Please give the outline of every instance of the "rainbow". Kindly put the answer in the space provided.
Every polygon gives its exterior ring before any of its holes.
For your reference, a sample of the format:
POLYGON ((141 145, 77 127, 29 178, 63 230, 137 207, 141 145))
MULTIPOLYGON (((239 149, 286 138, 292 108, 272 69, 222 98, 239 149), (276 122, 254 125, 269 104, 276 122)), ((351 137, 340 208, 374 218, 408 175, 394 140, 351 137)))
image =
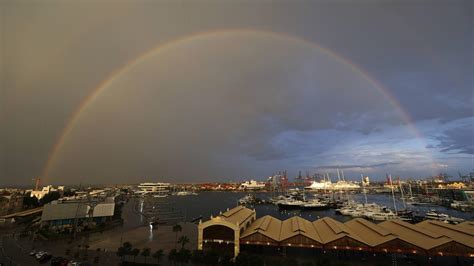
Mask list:
POLYGON ((175 45, 200 39, 232 34, 256 34, 264 36, 281 38, 289 40, 301 42, 317 49, 321 52, 328 55, 338 62, 349 67, 356 74, 361 76, 373 86, 378 92, 382 94, 397 111, 402 119, 409 127, 411 132, 420 140, 424 139, 418 129, 414 126, 411 118, 408 114, 401 106, 397 99, 391 94, 389 90, 368 74, 364 69, 340 55, 316 43, 306 39, 282 33, 252 29, 226 29, 221 30, 202 32, 196 33, 172 40, 159 45, 132 59, 122 66, 115 70, 105 79, 81 102, 76 110, 71 116, 48 155, 46 163, 42 173, 42 176, 45 181, 49 178, 49 174, 60 152, 81 116, 84 111, 96 101, 99 97, 112 83, 129 70, 140 63, 149 58, 163 52, 168 48, 175 45))

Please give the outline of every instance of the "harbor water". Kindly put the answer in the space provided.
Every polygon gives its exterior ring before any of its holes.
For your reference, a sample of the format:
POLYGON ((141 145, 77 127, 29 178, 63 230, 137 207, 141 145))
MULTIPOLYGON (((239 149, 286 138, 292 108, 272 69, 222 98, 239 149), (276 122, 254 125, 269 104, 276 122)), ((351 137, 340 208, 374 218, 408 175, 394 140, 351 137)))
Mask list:
MULTIPOLYGON (((202 217, 202 221, 209 219, 211 215, 216 216, 225 211, 238 205, 238 200, 248 194, 247 192, 213 192, 203 191, 197 195, 181 196, 170 196, 158 199, 153 204, 167 206, 168 210, 174 213, 181 212, 182 220, 188 222, 202 217)), ((322 210, 280 210, 275 204, 262 204, 258 205, 246 206, 255 209, 258 217, 269 215, 282 220, 295 216, 299 216, 311 221, 324 217, 331 217, 342 222, 352 219, 351 217, 336 214, 334 209, 322 210)), ((451 216, 462 218, 466 220, 474 220, 474 214, 472 213, 459 211, 440 206, 415 206, 407 205, 407 207, 419 215, 424 215, 424 213, 433 209, 447 214, 451 216)), ((394 210, 392 194, 367 194, 367 199, 368 203, 375 203, 384 206, 394 210)), ((350 198, 360 203, 366 202, 363 194, 351 194, 350 198)), ((270 198, 273 194, 256 192, 255 197, 266 200, 270 198)), ((405 208, 403 202, 396 198, 396 204, 398 210, 405 208)), ((143 202, 143 199, 138 200, 143 202)))

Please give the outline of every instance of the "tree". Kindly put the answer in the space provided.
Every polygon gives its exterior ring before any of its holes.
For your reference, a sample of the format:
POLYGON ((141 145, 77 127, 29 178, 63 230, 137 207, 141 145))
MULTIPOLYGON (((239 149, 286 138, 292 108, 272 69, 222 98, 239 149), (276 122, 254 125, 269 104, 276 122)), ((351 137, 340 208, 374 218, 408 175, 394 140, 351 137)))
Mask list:
POLYGON ((134 258, 134 263, 136 259, 136 257, 140 252, 140 250, 136 248, 135 247, 132 251, 131 249, 130 256, 131 254, 134 258))
POLYGON ((39 202, 41 206, 48 203, 58 199, 60 198, 60 193, 57 191, 51 191, 40 199, 39 202))
POLYGON ((132 248, 132 244, 129 242, 124 242, 122 245, 122 250, 121 252, 122 256, 129 255, 131 254, 132 248))
POLYGON ((90 247, 87 243, 86 245, 84 245, 85 253, 86 257, 88 254, 88 250, 90 247))
POLYGON ((190 258, 191 258, 191 254, 190 250, 182 248, 182 250, 181 248, 177 254, 177 260, 182 264, 186 264, 188 263, 190 258))
POLYGON ((141 255, 145 258, 145 263, 146 265, 146 260, 148 256, 150 256, 151 253, 150 248, 143 248, 141 255))
POLYGON ((39 201, 36 196, 31 197, 31 192, 27 193, 26 193, 23 199, 23 204, 26 208, 37 207, 39 206, 39 201))
POLYGON ((128 251, 131 251, 132 247, 132 244, 129 242, 124 242, 122 246, 128 251))
POLYGON ((198 265, 202 263, 204 263, 204 252, 201 250, 193 250, 191 256, 191 261, 193 264, 198 265))
POLYGON ((178 232, 181 232, 182 231, 182 227, 178 224, 177 224, 173 226, 172 231, 175 232, 176 236, 175 237, 175 249, 176 249, 178 237, 178 232))
POLYGON ((159 265, 159 263, 162 258, 164 254, 163 250, 162 249, 158 250, 151 256, 156 259, 158 263, 159 265))
POLYGON ((168 255, 168 260, 173 264, 178 260, 178 256, 177 251, 176 249, 172 249, 172 251, 171 249, 168 255))
POLYGON ((178 241, 178 243, 182 244, 181 245, 181 249, 184 249, 184 246, 191 241, 189 239, 187 236, 184 235, 180 237, 178 241))
POLYGON ((264 264, 262 257, 252 254, 244 253, 246 252, 242 252, 236 257, 235 264, 236 266, 247 265, 263 266, 264 264))
POLYGON ((219 258, 219 253, 213 250, 209 250, 211 251, 206 251, 203 255, 203 262, 206 264, 210 265, 214 265, 218 264, 219 258))
POLYGON ((119 247, 117 251, 117 257, 118 255, 121 259, 122 262, 123 260, 123 258, 126 254, 127 256, 127 251, 125 247, 121 246, 123 247, 119 247))

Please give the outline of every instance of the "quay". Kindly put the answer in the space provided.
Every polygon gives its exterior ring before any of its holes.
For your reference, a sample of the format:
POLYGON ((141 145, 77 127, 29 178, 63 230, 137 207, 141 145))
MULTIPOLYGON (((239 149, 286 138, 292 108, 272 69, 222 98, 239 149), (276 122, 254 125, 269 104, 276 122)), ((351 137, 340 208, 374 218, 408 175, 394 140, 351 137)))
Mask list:
POLYGON ((412 224, 398 220, 391 220, 376 224, 361 218, 356 218, 344 223, 340 222, 329 217, 325 217, 312 222, 297 216, 282 221, 269 215, 256 219, 256 211, 242 206, 238 206, 223 213, 206 221, 200 221, 198 228, 198 250, 211 250, 218 251, 236 257, 242 250, 255 251, 262 253, 285 253, 305 252, 311 254, 315 252, 331 252, 344 251, 358 253, 385 253, 406 254, 411 256, 440 257, 463 257, 474 258, 474 222, 467 221, 457 225, 452 225, 437 221, 424 221, 417 224, 412 224))

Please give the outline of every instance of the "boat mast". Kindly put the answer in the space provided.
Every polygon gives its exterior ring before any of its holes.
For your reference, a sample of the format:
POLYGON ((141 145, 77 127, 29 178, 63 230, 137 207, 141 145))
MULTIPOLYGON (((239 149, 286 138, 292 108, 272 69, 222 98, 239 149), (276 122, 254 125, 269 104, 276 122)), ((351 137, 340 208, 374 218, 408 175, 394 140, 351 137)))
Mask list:
POLYGON ((345 179, 344 174, 342 168, 341 170, 342 178, 343 182, 344 186, 343 184, 343 189, 346 195, 348 203, 349 203, 349 196, 347 187, 344 188, 344 187, 346 183, 345 184, 345 179))
POLYGON ((326 188, 327 181, 326 180, 326 174, 323 174, 323 185, 325 197, 327 193, 326 188))
POLYGON ((363 174, 361 174, 361 178, 363 190, 365 200, 365 204, 369 203, 367 201, 367 197, 365 187, 365 183, 363 178, 363 174))
POLYGON ((391 175, 389 175, 389 179, 392 195, 393 201, 395 213, 399 212, 397 210, 395 199, 393 186, 392 181, 391 175))
POLYGON ((400 179, 398 176, 398 183, 400 191, 403 204, 403 205, 406 210, 406 206, 405 199, 403 190, 400 179))

